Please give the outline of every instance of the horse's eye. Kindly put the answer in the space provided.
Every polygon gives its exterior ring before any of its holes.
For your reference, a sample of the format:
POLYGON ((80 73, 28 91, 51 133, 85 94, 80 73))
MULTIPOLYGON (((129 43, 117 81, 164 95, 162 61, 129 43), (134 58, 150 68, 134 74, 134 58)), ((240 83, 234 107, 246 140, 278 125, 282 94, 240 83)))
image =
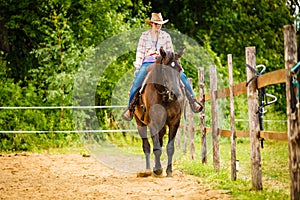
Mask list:
POLYGON ((173 67, 175 67, 175 62, 172 62, 171 65, 173 67))

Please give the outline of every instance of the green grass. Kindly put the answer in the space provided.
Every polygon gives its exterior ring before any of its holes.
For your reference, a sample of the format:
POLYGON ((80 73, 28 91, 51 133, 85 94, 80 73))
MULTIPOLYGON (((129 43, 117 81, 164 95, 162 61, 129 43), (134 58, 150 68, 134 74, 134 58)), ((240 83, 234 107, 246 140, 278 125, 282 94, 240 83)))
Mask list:
POLYGON ((78 134, 68 133, 52 133, 30 134, 26 133, 10 134, 0 134, 0 152, 20 152, 24 151, 33 152, 37 152, 42 150, 53 149, 73 147, 78 147, 83 145, 79 139, 78 134))
MULTIPOLYGON (((238 139, 237 141, 236 152, 240 167, 239 172, 237 172, 237 180, 235 181, 231 180, 231 165, 230 144, 230 140, 225 138, 220 138, 220 145, 221 170, 217 172, 213 169, 212 153, 208 153, 208 160, 207 164, 202 165, 200 158, 200 149, 197 150, 198 154, 196 160, 191 160, 187 155, 176 162, 176 167, 188 173, 200 177, 204 184, 210 185, 210 187, 227 191, 228 194, 232 195, 234 199, 285 199, 289 199, 289 180, 288 157, 288 146, 287 142, 275 141, 268 140, 264 142, 264 147, 261 151, 262 165, 262 177, 263 191, 256 191, 252 189, 250 154, 250 144, 249 139, 238 139)), ((208 143, 208 150, 211 146, 208 143)))

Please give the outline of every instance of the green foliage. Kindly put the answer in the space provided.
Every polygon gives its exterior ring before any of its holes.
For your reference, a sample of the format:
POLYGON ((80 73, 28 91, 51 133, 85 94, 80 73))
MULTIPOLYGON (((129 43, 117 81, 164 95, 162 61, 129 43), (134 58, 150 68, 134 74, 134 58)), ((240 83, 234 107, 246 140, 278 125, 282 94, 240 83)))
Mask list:
MULTIPOLYGON (((217 54, 223 66, 227 66, 227 54, 232 54, 233 58, 233 66, 234 82, 238 83, 246 80, 245 59, 245 46, 256 46, 257 65, 262 64, 266 65, 268 72, 284 68, 283 31, 283 26, 287 24, 292 24, 295 17, 290 14, 295 12, 297 5, 294 1, 278 0, 269 1, 245 0, 236 1, 228 0, 199 1, 191 0, 177 1, 179 0, 173 0, 169 2, 163 2, 156 0, 150 0, 152 3, 153 11, 160 12, 173 23, 178 30, 196 39, 201 45, 206 46, 208 37, 211 50, 217 54)), ((278 101, 275 106, 276 115, 281 115, 285 114, 285 97, 282 86, 276 86, 266 91, 278 97, 278 101)), ((227 67, 218 67, 218 72, 221 80, 226 80, 227 67)), ((192 78, 196 78, 195 74, 190 74, 192 78)), ((144 2, 149 2, 149 0, 144 0, 144 2)), ((209 51, 209 47, 204 49, 209 51)))
MULTIPOLYGON (((9 130, 10 131, 28 130, 32 131, 37 130, 37 131, 44 130, 70 130, 72 122, 69 117, 63 116, 56 116, 61 113, 59 112, 36 110, 2 110, 0 113, 0 126, 3 131, 9 130)), ((34 151, 38 149, 44 149, 68 146, 78 146, 78 136, 73 134, 27 134, 5 133, 0 133, 1 142, 0 145, 0 151, 34 151)), ((43 100, 35 91, 36 88, 31 84, 26 87, 21 87, 20 84, 15 84, 13 78, 6 78, 6 64, 1 60, 0 64, 1 70, 0 82, 1 88, 1 98, 0 104, 3 106, 27 106, 38 105, 43 100)))
MULTIPOLYGON (((6 1, 0 3, 1 11, 1 26, 4 30, 0 32, 1 48, 1 70, 0 75, 1 95, 0 100, 1 106, 71 106, 73 102, 74 79, 87 55, 93 53, 93 48, 109 37, 134 27, 139 27, 145 16, 146 7, 142 6, 141 1, 137 2, 142 8, 132 17, 131 9, 133 5, 131 1, 76 1, 70 0, 62 2, 53 0, 45 1, 25 1, 21 3, 13 3, 6 1), (24 52, 11 51, 11 49, 22 49, 24 52), (6 32, 10 32, 11 36, 7 37, 6 32), (18 14, 18 10, 25 11, 18 14)), ((53 109, 49 110, 2 110, 0 114, 0 124, 1 130, 32 130, 59 131, 79 129, 83 127, 74 124, 72 111, 68 109, 53 109)), ((61 147, 75 143, 79 136, 75 134, 22 134, 1 133, 0 137, 2 142, 1 150, 33 150, 37 148, 48 148, 61 147)), ((99 91, 101 102, 107 102, 110 97, 112 80, 107 79, 109 87, 104 86, 109 93, 99 91)), ((114 76, 119 77, 125 70, 119 70, 119 65, 115 65, 114 76)), ((79 116, 83 121, 90 116, 83 114, 79 116)), ((119 64, 128 62, 126 57, 119 64)))
MULTIPOLYGON (((165 2, 154 0, 119 0, 115 1, 91 0, 78 1, 74 0, 59 1, 55 0, 25 0, 21 2, 5 0, 0 3, 0 106, 71 106, 74 102, 81 106, 81 102, 76 102, 74 79, 79 78, 78 83, 86 84, 87 88, 96 88, 94 102, 85 102, 91 105, 111 105, 113 93, 118 83, 123 80, 123 75, 129 73, 133 68, 132 62, 135 58, 135 52, 127 52, 118 58, 113 59, 109 57, 114 50, 108 45, 104 46, 106 53, 102 55, 101 59, 111 61, 95 85, 91 85, 93 74, 100 74, 95 72, 93 60, 99 50, 97 47, 115 35, 145 27, 144 20, 150 16, 151 11, 162 12, 164 17, 171 21, 163 27, 174 30, 173 44, 182 39, 177 30, 182 32, 182 37, 190 37, 203 46, 201 55, 194 55, 199 49, 198 44, 188 45, 182 63, 186 74, 193 79, 193 84, 197 95, 197 67, 205 67, 206 94, 209 92, 209 65, 216 64, 218 73, 218 88, 228 87, 227 76, 227 53, 233 54, 234 77, 235 84, 245 80, 245 46, 255 45, 257 49, 257 63, 267 65, 267 73, 283 67, 283 38, 282 29, 283 25, 291 23, 294 18, 297 4, 293 1, 263 1, 249 0, 233 1, 227 0, 217 1, 173 0, 169 2, 165 2), (81 68, 84 64, 89 68, 85 71, 81 68), (75 77, 80 72, 81 77, 75 77)), ((66 109, 51 110, 0 110, 0 124, 1 130, 44 130, 51 131, 81 129, 86 121, 90 120, 89 112, 78 112, 79 124, 74 123, 74 111, 66 109)), ((278 103, 267 108, 268 112, 265 118, 280 120, 285 119, 285 99, 284 84, 266 88, 268 93, 275 94, 278 98, 278 103)), ((25 141, 35 142, 34 136, 7 134, 1 133, 0 137, 5 145, 2 149, 17 149, 18 145, 12 146, 15 137, 15 144, 20 144, 25 141)), ((97 110, 97 115, 100 125, 103 129, 119 126, 114 121, 112 110, 97 110)), ((244 119, 247 114, 246 97, 235 97, 236 111, 236 118, 244 119)), ((228 127, 228 117, 229 109, 227 100, 221 100, 220 107, 223 112, 221 118, 226 120, 221 126, 228 127)), ((50 134, 40 138, 77 138, 71 134, 54 136, 50 134)), ((237 124, 238 129, 247 129, 247 124, 237 124)), ((83 101, 89 98, 90 93, 86 91, 78 91, 88 96, 83 101)), ((209 126, 210 111, 207 109, 207 122, 209 126)), ((179 49, 186 44, 182 42, 175 50, 179 49)), ((126 78, 127 89, 131 81, 126 78)), ((94 124, 90 124, 89 129, 94 128, 94 124)), ((23 145, 22 149, 31 149, 23 145)), ((128 45, 124 39, 124 47, 128 45)), ((270 125, 272 129, 276 126, 270 125)), ((122 92, 127 96, 126 91, 122 92)))

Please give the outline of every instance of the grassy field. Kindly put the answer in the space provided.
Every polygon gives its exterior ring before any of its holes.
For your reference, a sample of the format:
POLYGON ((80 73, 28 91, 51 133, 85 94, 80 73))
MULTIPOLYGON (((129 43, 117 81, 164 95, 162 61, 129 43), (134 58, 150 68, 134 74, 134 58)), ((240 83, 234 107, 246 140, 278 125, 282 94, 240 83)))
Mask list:
MULTIPOLYGON (((191 160, 188 155, 177 161, 177 167, 188 173, 201 177, 204 182, 210 184, 212 188, 227 190, 229 194, 233 195, 234 198, 239 199, 289 199, 289 180, 288 157, 288 142, 265 140, 263 149, 261 149, 262 167, 262 175, 263 191, 254 191, 252 188, 251 172, 250 153, 250 143, 249 139, 237 139, 237 144, 236 148, 237 160, 239 160, 239 172, 237 172, 237 181, 231 181, 231 165, 230 144, 230 140, 226 138, 220 138, 220 145, 221 169, 218 173, 213 169, 212 151, 209 151, 207 164, 203 165, 200 160, 201 156, 200 154, 201 150, 197 148, 197 159, 191 160)), ((211 150, 211 143, 207 145, 211 150)), ((200 147, 198 142, 196 142, 197 147, 200 147)))

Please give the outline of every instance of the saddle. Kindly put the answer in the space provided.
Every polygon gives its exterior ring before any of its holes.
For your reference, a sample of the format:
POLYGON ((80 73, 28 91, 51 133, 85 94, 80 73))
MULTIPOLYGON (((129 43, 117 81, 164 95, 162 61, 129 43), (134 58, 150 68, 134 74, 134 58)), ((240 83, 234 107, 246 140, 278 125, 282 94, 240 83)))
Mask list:
MULTIPOLYGON (((175 94, 165 86, 160 84, 156 84, 155 87, 159 94, 161 94, 163 98, 163 102, 171 102, 177 100, 177 98, 175 94)), ((145 88, 145 86, 151 74, 151 71, 149 71, 146 76, 138 93, 139 93, 139 98, 141 98, 141 94, 142 95, 145 88)), ((185 87, 183 83, 180 80, 180 86, 183 92, 185 87)))

